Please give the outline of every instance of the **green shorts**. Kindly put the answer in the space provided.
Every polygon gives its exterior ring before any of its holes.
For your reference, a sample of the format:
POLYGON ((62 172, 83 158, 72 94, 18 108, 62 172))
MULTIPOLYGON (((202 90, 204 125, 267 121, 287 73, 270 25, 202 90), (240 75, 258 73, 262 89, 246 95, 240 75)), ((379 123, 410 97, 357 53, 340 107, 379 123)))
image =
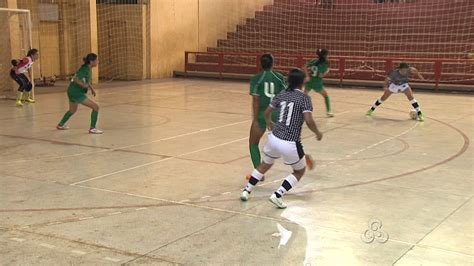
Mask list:
POLYGON ((305 84, 305 88, 308 89, 313 90, 317 92, 322 92, 324 89, 324 85, 321 81, 317 81, 311 80, 305 84))
POLYGON ((76 89, 68 89, 68 90, 67 94, 70 102, 75 103, 83 103, 87 98, 87 94, 82 91, 80 91, 76 89))
MULTIPOLYGON (((259 128, 264 129, 268 128, 264 117, 264 111, 260 111, 262 112, 259 112, 258 119, 259 128)), ((276 122, 278 119, 279 112, 277 111, 273 111, 271 115, 271 120, 274 122, 276 122)))

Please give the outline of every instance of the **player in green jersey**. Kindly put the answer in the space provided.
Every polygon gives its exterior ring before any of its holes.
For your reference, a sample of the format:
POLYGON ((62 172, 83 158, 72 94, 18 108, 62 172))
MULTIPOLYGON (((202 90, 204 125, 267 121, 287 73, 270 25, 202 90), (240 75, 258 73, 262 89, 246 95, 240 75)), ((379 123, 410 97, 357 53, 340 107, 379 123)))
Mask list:
POLYGON ((328 117, 333 117, 334 115, 331 109, 330 99, 328 94, 324 87, 323 79, 329 72, 328 58, 329 52, 327 49, 318 49, 316 53, 319 59, 310 60, 306 65, 308 70, 308 75, 310 79, 305 85, 305 93, 308 94, 312 89, 324 97, 325 101, 326 109, 326 113, 328 117))
POLYGON ((87 96, 88 89, 90 89, 93 96, 95 97, 96 93, 91 83, 92 79, 92 68, 97 66, 99 62, 97 55, 93 53, 89 54, 83 59, 84 63, 75 74, 68 88, 67 93, 69 100, 69 111, 66 112, 62 119, 56 127, 59 130, 65 130, 69 128, 64 125, 77 110, 79 103, 92 109, 91 118, 91 122, 89 132, 91 134, 101 134, 104 132, 96 128, 99 108, 98 104, 89 99, 87 96))
MULTIPOLYGON (((250 84, 250 94, 252 97, 252 123, 250 131, 249 144, 250 154, 252 162, 255 168, 259 166, 261 162, 261 159, 259 147, 259 141, 265 132, 267 127, 264 116, 265 111, 274 97, 282 91, 286 89, 286 84, 284 76, 280 73, 273 70, 273 56, 268 53, 262 55, 260 62, 263 70, 252 77, 250 84)), ((271 115, 273 121, 277 120, 279 113, 277 109, 271 115)), ((250 175, 246 177, 249 179, 250 175)))

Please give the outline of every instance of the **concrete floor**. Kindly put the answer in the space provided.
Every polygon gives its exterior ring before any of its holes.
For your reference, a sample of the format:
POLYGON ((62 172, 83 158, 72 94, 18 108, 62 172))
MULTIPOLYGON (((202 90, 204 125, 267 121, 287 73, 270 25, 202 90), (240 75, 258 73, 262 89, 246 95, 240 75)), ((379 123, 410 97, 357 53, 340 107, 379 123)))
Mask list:
MULTIPOLYGON (((239 201, 239 192, 245 183, 244 176, 252 170, 247 145, 250 117, 250 100, 246 83, 203 80, 167 79, 153 82, 109 83, 101 85, 97 99, 101 106, 99 126, 106 133, 102 135, 87 135, 90 112, 83 108, 70 120, 70 131, 56 131, 54 127, 67 108, 67 99, 63 92, 38 95, 36 104, 17 109, 12 101, 0 101, 0 265, 163 265, 170 264, 209 265, 474 265, 473 207, 473 152, 470 141, 474 134, 472 96, 421 93, 416 95, 428 119, 422 124, 409 119, 410 105, 403 95, 395 95, 379 108, 372 120, 363 115, 381 91, 357 89, 330 89, 336 118, 328 119, 323 116, 323 100, 317 95, 313 95, 316 121, 325 133, 323 142, 317 142, 306 129, 303 133, 305 150, 316 158, 317 168, 308 174, 286 198, 288 210, 277 210, 266 199, 279 185, 290 169, 278 163, 245 204, 239 201), (293 233, 287 243, 279 247, 278 224, 293 233), (371 238, 368 222, 378 219, 383 225, 371 238)), ((374 231, 379 223, 372 223, 374 231)))

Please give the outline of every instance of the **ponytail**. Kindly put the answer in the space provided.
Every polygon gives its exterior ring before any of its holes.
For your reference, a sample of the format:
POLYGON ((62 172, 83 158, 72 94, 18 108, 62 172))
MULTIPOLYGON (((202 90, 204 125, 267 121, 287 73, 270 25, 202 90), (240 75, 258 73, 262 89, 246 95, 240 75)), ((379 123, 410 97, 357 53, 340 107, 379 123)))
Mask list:
POLYGON ((288 86, 287 91, 294 91, 295 89, 299 89, 304 83, 304 82, 306 75, 301 69, 296 68, 291 70, 290 71, 288 77, 288 86))
POLYGON ((30 49, 27 54, 28 57, 31 57, 38 53, 38 49, 34 48, 32 49, 30 49))
POLYGON ((96 60, 97 60, 98 55, 94 53, 90 53, 86 55, 87 56, 83 58, 83 61, 85 65, 90 65, 90 63, 96 60))
POLYGON ((318 62, 317 60, 316 65, 319 65, 324 63, 327 62, 327 57, 329 54, 329 50, 324 48, 320 49, 318 49, 316 53, 318 56, 318 62))

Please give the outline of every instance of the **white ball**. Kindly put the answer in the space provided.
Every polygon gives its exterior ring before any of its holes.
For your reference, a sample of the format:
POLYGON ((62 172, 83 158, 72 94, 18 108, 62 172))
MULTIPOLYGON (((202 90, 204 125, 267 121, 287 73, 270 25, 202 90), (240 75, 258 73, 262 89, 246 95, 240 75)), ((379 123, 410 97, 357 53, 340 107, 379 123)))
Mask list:
POLYGON ((416 120, 418 119, 418 115, 417 111, 413 110, 409 113, 411 119, 416 120))

